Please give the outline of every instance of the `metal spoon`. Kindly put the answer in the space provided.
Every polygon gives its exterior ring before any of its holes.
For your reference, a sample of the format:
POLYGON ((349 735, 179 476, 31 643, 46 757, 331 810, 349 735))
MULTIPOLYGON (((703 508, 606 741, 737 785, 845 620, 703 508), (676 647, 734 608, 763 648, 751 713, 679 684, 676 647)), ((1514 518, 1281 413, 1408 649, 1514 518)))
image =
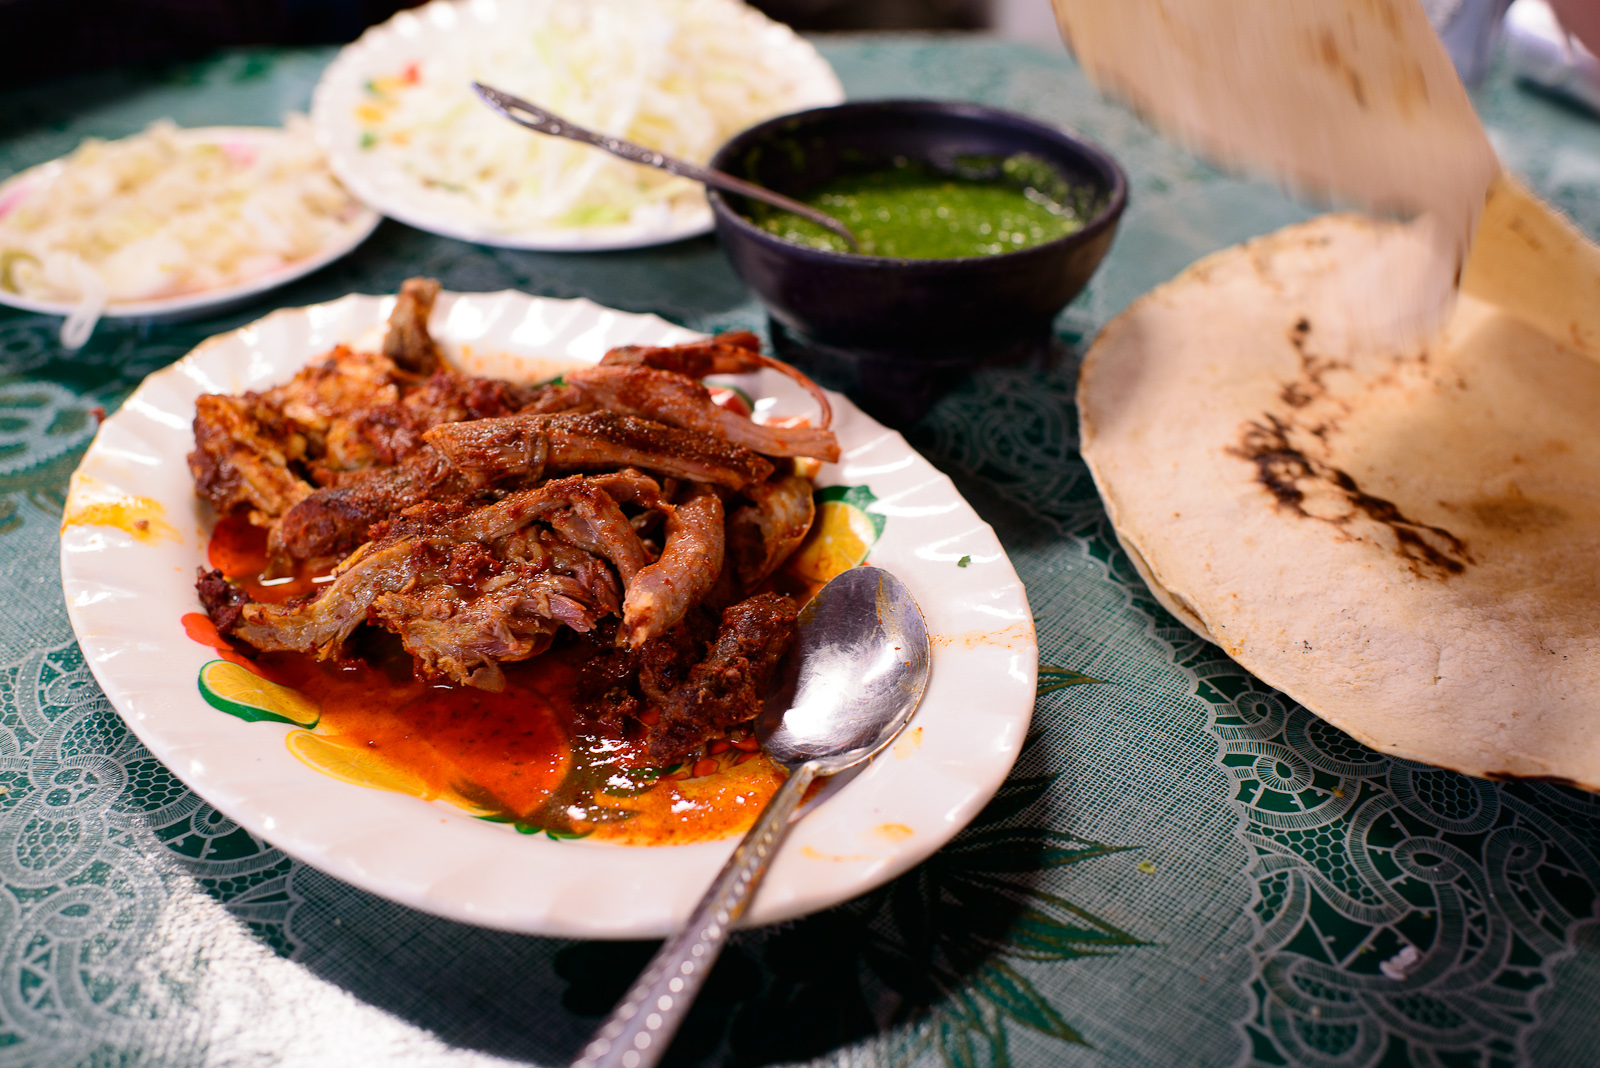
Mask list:
POLYGON ((787 768, 790 775, 741 842, 683 928, 661 948, 570 1068, 649 1068, 661 1058, 724 945, 732 927, 748 906, 808 786, 818 777, 832 775, 866 761, 888 746, 907 723, 926 689, 931 651, 921 612, 905 586, 886 570, 863 566, 841 574, 826 585, 801 612, 796 647, 788 659, 782 684, 757 721, 757 735, 770 757, 787 768))
POLYGON ((852 251, 860 251, 859 242, 849 228, 832 216, 769 189, 710 168, 701 167, 625 140, 597 133, 576 125, 544 109, 512 95, 474 81, 471 87, 485 103, 510 120, 538 132, 566 138, 597 147, 631 162, 660 169, 727 192, 757 200, 799 216, 830 230, 846 241, 852 251))

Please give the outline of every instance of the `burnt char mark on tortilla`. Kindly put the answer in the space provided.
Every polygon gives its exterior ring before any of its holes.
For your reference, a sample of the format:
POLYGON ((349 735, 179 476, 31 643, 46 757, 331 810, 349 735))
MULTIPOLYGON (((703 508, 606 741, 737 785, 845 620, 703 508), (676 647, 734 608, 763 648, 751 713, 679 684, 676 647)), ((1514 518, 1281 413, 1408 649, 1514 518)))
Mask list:
POLYGON ((1301 370, 1301 378, 1285 384, 1280 391, 1280 399, 1292 408, 1301 409, 1328 396, 1328 389, 1324 381, 1324 375, 1330 371, 1348 368, 1348 363, 1312 353, 1305 346, 1312 329, 1310 321, 1302 316, 1295 323, 1288 333, 1288 339, 1298 354, 1301 370))
POLYGON ((1303 408, 1311 403, 1316 398, 1307 393, 1299 382, 1292 382, 1283 386, 1279 397, 1292 408, 1303 408))
POLYGON ((1287 508, 1304 517, 1318 519, 1343 530, 1355 514, 1388 528, 1396 539, 1396 552, 1419 578, 1447 579, 1462 572, 1473 561, 1465 543, 1446 529, 1417 522, 1406 517, 1393 502, 1366 493, 1347 472, 1312 459, 1293 446, 1288 437, 1290 426, 1273 413, 1264 413, 1264 422, 1245 423, 1238 445, 1229 451, 1257 466, 1256 481, 1272 494, 1280 507, 1287 508), (1315 516, 1306 510, 1302 482, 1315 480, 1338 491, 1351 510, 1346 514, 1334 518, 1315 516))
POLYGON ((1288 427, 1273 413, 1265 413, 1266 425, 1254 422, 1246 424, 1238 447, 1229 451, 1254 463, 1257 468, 1257 479, 1277 500, 1280 505, 1305 515, 1303 507, 1304 495, 1298 484, 1303 479, 1317 478, 1317 470, 1304 454, 1290 445, 1287 436, 1288 427))
POLYGON ((1307 373, 1307 382, 1294 381, 1284 385, 1280 393, 1281 399, 1292 408, 1302 408, 1309 404, 1325 391, 1320 380, 1320 372, 1314 372, 1307 364, 1307 355, 1304 348, 1304 341, 1311 328, 1310 321, 1302 316, 1295 324, 1289 334, 1289 339, 1301 356, 1302 367, 1307 373))
POLYGON ((1412 563, 1415 571, 1418 566, 1440 570, 1452 575, 1462 573, 1472 558, 1463 541, 1442 527, 1418 523, 1407 518, 1392 502, 1364 493, 1351 476, 1338 468, 1328 468, 1329 477, 1346 495, 1351 504, 1370 519, 1390 528, 1397 538, 1400 553, 1412 563), (1443 541, 1445 546, 1441 550, 1422 536, 1424 531, 1443 541))
POLYGON ((1395 540, 1395 552, 1417 577, 1444 580, 1462 573, 1474 561, 1464 542, 1446 529, 1412 521, 1391 501, 1366 493, 1349 473, 1310 457, 1292 443, 1290 434, 1305 433, 1325 443, 1338 424, 1325 416, 1328 408, 1343 409, 1343 402, 1330 395, 1324 377, 1328 372, 1349 367, 1347 363, 1311 352, 1306 345, 1313 325, 1302 315, 1287 332, 1287 339, 1297 354, 1302 376, 1283 386, 1278 396, 1291 410, 1283 415, 1266 411, 1262 420, 1244 423, 1237 445, 1228 450, 1256 466, 1256 481, 1272 494, 1278 505, 1304 517, 1329 523, 1351 537, 1362 537, 1349 524, 1360 517, 1389 529, 1395 540), (1345 504, 1337 516, 1314 514, 1307 506, 1308 490, 1321 502, 1331 495, 1345 504), (1324 414, 1321 419, 1308 409, 1313 407, 1324 414))

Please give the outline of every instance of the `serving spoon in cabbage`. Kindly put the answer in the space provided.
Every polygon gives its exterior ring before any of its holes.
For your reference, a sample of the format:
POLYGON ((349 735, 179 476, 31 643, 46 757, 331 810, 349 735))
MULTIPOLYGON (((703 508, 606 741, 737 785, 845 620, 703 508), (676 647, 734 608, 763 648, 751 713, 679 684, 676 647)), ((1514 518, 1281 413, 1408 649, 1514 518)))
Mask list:
POLYGON ((699 166, 623 139, 591 131, 513 95, 473 81, 472 88, 483 101, 506 118, 536 132, 562 137, 599 148, 630 162, 659 169, 726 192, 756 200, 799 216, 839 235, 853 251, 859 251, 859 241, 848 227, 833 216, 766 188, 714 169, 699 166))

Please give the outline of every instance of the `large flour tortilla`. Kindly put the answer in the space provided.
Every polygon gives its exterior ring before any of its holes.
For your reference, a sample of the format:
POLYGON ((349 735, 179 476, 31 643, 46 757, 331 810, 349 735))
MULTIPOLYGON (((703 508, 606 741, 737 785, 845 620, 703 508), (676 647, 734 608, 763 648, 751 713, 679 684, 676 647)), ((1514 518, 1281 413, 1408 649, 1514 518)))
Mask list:
POLYGON ((1380 750, 1477 775, 1552 778, 1600 790, 1600 362, 1561 347, 1523 320, 1463 295, 1443 337, 1427 348, 1382 352, 1343 341, 1326 280, 1350 263, 1379 257, 1398 226, 1351 216, 1328 216, 1216 254, 1144 297, 1107 327, 1086 357, 1079 389, 1083 451, 1123 542, 1164 604, 1246 667, 1323 718, 1380 750))

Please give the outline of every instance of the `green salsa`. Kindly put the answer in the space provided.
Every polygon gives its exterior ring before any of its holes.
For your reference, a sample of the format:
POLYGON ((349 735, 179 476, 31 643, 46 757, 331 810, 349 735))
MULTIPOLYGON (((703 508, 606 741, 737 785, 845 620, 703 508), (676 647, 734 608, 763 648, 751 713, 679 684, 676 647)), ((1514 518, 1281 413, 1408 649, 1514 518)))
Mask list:
MULTIPOLYGON (((933 259, 990 256, 1032 247, 1079 231, 1091 213, 1092 192, 1071 187, 1048 162, 1021 153, 1008 158, 965 158, 952 173, 899 158, 885 168, 842 175, 795 198, 840 220, 858 236, 861 254, 916 259, 933 259)), ((806 219, 765 205, 753 204, 751 219, 764 230, 787 241, 832 251, 851 252, 843 238, 806 219)))

